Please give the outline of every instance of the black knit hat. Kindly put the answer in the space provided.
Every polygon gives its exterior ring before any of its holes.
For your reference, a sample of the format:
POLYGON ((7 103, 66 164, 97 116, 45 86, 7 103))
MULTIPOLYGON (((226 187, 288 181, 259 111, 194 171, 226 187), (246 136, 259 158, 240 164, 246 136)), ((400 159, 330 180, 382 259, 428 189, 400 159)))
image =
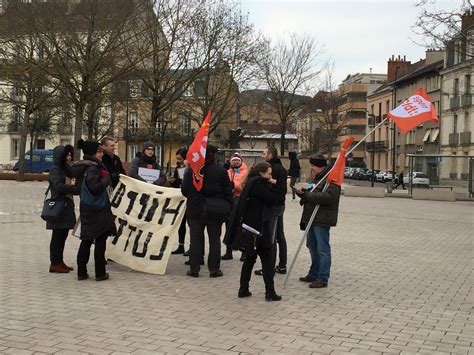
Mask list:
POLYGON ((78 148, 82 150, 84 154, 84 155, 93 156, 96 154, 99 149, 100 145, 100 143, 96 141, 85 141, 81 138, 77 143, 78 148))
POLYGON ((326 167, 327 165, 327 161, 326 157, 322 154, 321 153, 317 153, 313 155, 312 155, 309 160, 310 164, 319 167, 326 167))
POLYGON ((143 147, 142 152, 143 152, 148 148, 154 148, 152 149, 156 150, 155 144, 151 142, 145 142, 143 145, 143 147))

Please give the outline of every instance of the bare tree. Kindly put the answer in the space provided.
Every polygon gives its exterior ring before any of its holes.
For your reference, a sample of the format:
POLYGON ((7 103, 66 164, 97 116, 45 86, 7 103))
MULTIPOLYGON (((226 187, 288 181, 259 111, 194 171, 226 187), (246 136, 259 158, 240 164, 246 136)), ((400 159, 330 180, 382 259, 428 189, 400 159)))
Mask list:
POLYGON ((29 133, 31 137, 30 148, 31 155, 33 150, 33 141, 40 134, 51 134, 51 114, 56 92, 50 88, 50 82, 48 77, 40 67, 47 67, 48 63, 42 55, 40 40, 40 34, 33 29, 28 19, 32 16, 31 8, 24 4, 10 3, 5 12, 0 19, 0 58, 3 84, 0 90, 0 102, 12 108, 12 120, 9 124, 17 126, 20 133, 18 181, 24 181, 26 141, 29 133))
POLYGON ((467 28, 462 28, 462 16, 472 11, 474 4, 473 0, 462 0, 457 7, 448 9, 444 8, 438 8, 438 2, 435 0, 418 0, 415 6, 419 9, 417 19, 412 29, 419 39, 414 42, 428 48, 444 48, 451 41, 455 38, 461 39, 462 47, 453 49, 466 53, 469 58, 473 58, 472 46, 469 45, 470 39, 468 35, 467 28))
POLYGON ((271 93, 272 103, 278 113, 280 120, 280 128, 281 140, 280 153, 284 156, 285 146, 285 135, 291 123, 291 118, 293 113, 306 103, 298 99, 297 94, 307 93, 314 80, 317 77, 318 71, 314 69, 316 57, 321 53, 321 48, 318 48, 313 38, 307 35, 301 35, 291 34, 290 39, 288 43, 281 39, 274 45, 269 48, 266 57, 261 62, 261 67, 264 77, 264 81, 271 93))

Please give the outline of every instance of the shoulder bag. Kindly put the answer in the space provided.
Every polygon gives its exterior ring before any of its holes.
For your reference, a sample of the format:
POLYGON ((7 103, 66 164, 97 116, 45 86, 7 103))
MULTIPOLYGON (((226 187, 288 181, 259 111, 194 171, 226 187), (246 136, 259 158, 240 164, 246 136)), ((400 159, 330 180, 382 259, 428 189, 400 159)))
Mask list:
POLYGON ((55 199, 50 198, 46 198, 51 186, 49 186, 45 193, 45 197, 41 214, 42 219, 47 222, 56 222, 60 221, 64 214, 66 207, 68 203, 68 199, 63 195, 61 195, 55 199))

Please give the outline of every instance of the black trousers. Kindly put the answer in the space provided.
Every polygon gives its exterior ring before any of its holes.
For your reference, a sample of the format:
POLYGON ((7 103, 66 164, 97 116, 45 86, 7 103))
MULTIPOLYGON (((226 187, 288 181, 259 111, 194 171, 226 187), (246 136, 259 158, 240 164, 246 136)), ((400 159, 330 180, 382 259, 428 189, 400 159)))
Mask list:
POLYGON ((179 243, 180 245, 184 245, 186 232, 186 215, 185 215, 180 225, 178 232, 179 239, 179 243))
POLYGON ((241 271, 240 284, 240 289, 244 290, 248 290, 253 268, 257 258, 257 254, 259 256, 262 264, 263 279, 264 279, 266 293, 271 294, 275 293, 274 284, 274 256, 273 256, 275 247, 274 246, 271 248, 263 248, 257 247, 256 251, 252 253, 245 255, 245 259, 243 263, 241 271))
POLYGON ((69 231, 68 229, 52 229, 52 235, 50 243, 50 260, 52 265, 56 265, 63 262, 63 255, 65 244, 69 231))
POLYGON ((188 223, 190 227, 190 254, 189 256, 190 268, 192 272, 199 272, 200 268, 200 264, 204 254, 204 230, 206 227, 209 240, 208 268, 210 273, 214 273, 220 270, 221 244, 220 238, 221 236, 223 221, 192 219, 188 219, 188 223))
POLYGON ((77 256, 78 271, 78 275, 83 276, 87 274, 87 264, 89 260, 90 256, 90 248, 95 240, 94 254, 95 268, 95 276, 98 277, 104 276, 106 272, 106 263, 105 258, 106 244, 107 236, 101 236, 93 240, 82 240, 79 249, 77 256))

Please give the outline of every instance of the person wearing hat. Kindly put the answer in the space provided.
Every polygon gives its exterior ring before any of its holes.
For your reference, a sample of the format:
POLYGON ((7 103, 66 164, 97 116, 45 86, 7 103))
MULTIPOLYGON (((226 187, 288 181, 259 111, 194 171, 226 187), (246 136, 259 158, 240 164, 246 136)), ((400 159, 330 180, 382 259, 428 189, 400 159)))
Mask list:
MULTIPOLYGON (((233 186, 233 193, 234 205, 236 200, 240 195, 242 191, 243 187, 242 185, 248 174, 249 170, 247 166, 243 161, 241 154, 239 152, 235 152, 230 159, 230 166, 227 171, 231 182, 233 186)), ((229 260, 233 259, 232 251, 232 247, 228 244, 226 247, 226 253, 220 258, 223 260, 229 260)), ((240 260, 242 261, 244 260, 243 255, 240 260)))
POLYGON ((339 203, 341 187, 335 184, 330 184, 325 192, 323 189, 326 181, 322 181, 318 187, 313 190, 313 187, 321 181, 331 169, 324 155, 317 153, 310 158, 310 167, 313 178, 308 185, 308 189, 295 188, 297 194, 301 199, 300 203, 303 207, 303 213, 301 218, 300 227, 304 231, 317 204, 320 206, 307 237, 307 246, 310 252, 312 264, 308 273, 305 277, 300 277, 300 281, 310 283, 309 288, 323 288, 327 287, 330 275, 331 261, 330 232, 330 228, 337 225, 339 203))
POLYGON ((85 187, 81 185, 81 194, 80 211, 81 231, 80 235, 81 243, 77 254, 78 274, 78 280, 84 280, 89 278, 87 270, 87 265, 90 255, 90 248, 94 242, 95 277, 96 281, 103 281, 108 279, 109 275, 106 271, 106 262, 105 258, 106 242, 108 236, 116 235, 115 218, 112 213, 110 204, 107 193, 103 193, 113 184, 106 166, 102 162, 102 158, 104 153, 99 142, 93 141, 83 141, 82 139, 78 141, 78 146, 83 152, 83 160, 78 162, 71 167, 72 175, 80 180, 85 187), (82 196, 82 189, 86 187, 92 196, 103 196, 105 205, 102 209, 98 210, 87 205, 82 196))
POLYGON ((159 176, 156 180, 152 182, 153 184, 163 186, 167 181, 165 173, 158 162, 155 153, 155 145, 151 142, 147 142, 143 144, 143 148, 140 155, 133 159, 130 168, 128 172, 128 176, 144 182, 147 182, 141 175, 140 169, 151 169, 159 171, 159 176))

